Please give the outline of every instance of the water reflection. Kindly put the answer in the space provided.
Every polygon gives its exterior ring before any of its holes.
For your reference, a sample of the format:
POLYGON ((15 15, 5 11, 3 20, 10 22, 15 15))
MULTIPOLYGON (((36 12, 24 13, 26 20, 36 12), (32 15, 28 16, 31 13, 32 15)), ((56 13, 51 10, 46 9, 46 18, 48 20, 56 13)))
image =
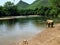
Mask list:
MULTIPOLYGON (((13 41, 12 40, 14 41, 22 39, 29 38, 35 35, 40 32, 45 28, 43 27, 41 27, 41 23, 40 22, 42 21, 38 20, 34 20, 22 19, 13 19, 9 20, 1 20, 0 23, 0 40, 4 40, 3 42, 9 40, 13 41), (6 39, 7 40, 5 40, 5 39, 6 39)), ((9 44, 4 44, 7 45, 9 44)), ((0 42, 1 45, 1 41, 0 42)))
POLYGON ((37 20, 33 20, 32 23, 37 27, 45 27, 46 24, 45 21, 37 20))

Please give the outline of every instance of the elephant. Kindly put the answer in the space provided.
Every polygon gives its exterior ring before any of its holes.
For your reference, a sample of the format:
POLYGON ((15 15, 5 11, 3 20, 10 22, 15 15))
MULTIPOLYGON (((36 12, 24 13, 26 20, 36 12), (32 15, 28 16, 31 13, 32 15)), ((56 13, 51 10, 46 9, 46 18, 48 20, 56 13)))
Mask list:
POLYGON ((47 26, 49 27, 53 27, 54 23, 54 21, 52 20, 47 20, 47 26))

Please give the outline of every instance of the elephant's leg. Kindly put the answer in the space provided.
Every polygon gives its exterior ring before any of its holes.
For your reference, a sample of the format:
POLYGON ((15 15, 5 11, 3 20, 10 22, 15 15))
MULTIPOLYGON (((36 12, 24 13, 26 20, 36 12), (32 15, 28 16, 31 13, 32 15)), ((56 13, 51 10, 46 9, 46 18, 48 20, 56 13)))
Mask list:
POLYGON ((48 27, 50 27, 50 23, 48 23, 48 27))
POLYGON ((54 23, 52 21, 51 26, 53 28, 54 23))

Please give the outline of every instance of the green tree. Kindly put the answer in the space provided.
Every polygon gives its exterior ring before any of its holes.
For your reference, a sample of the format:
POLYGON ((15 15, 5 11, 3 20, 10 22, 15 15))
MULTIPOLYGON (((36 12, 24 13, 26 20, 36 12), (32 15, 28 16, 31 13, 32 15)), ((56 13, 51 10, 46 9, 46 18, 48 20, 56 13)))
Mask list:
POLYGON ((15 3, 13 3, 9 1, 5 3, 4 7, 6 8, 10 8, 15 5, 13 4, 15 3))
POLYGON ((52 5, 52 6, 56 7, 60 7, 60 0, 49 0, 52 5))
POLYGON ((0 18, 3 14, 3 8, 4 7, 0 6, 0 18))
POLYGON ((15 16, 19 14, 17 8, 16 4, 15 6, 14 4, 15 3, 13 3, 9 1, 10 2, 6 2, 4 6, 6 13, 7 16, 15 16))

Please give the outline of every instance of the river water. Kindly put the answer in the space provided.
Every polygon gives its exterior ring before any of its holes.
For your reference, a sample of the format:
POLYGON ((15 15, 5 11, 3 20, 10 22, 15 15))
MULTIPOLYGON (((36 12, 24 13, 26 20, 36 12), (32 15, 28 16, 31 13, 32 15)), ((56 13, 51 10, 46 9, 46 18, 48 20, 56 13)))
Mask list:
POLYGON ((38 20, 34 20, 20 19, 12 19, 10 20, 1 20, 0 23, 0 45, 18 45, 16 43, 21 40, 24 39, 32 38, 33 37, 37 34, 41 32, 46 28, 45 25, 40 23, 42 21, 38 20))

